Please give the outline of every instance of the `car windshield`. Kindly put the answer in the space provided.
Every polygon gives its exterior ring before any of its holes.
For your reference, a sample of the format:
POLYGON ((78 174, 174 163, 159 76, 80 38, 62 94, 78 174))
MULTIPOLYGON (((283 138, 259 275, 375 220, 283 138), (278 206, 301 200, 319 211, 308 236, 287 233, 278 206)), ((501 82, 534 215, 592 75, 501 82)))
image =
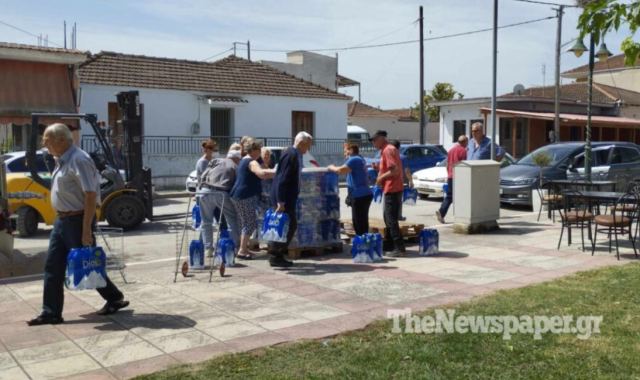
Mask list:
POLYGON ((447 165, 447 159, 445 159, 436 164, 436 166, 441 167, 446 167, 447 165))
POLYGON ((568 156, 576 149, 575 145, 560 145, 549 145, 539 148, 525 156, 516 163, 520 165, 539 166, 535 164, 534 157, 539 154, 544 154, 548 155, 551 159, 549 166, 555 166, 559 162, 563 160, 568 156))

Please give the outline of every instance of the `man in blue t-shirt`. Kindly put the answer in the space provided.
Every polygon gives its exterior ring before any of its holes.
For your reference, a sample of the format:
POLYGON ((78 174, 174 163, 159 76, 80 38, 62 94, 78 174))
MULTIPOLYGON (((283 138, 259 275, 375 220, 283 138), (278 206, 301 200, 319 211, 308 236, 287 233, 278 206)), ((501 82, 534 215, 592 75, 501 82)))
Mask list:
MULTIPOLYGON (((486 160, 491 159, 490 154, 492 141, 484 134, 483 124, 480 122, 474 122, 471 127, 471 131, 472 137, 469 141, 468 145, 467 160, 486 160)), ((503 148, 496 144, 495 147, 495 160, 499 162, 501 161, 505 153, 503 148)))
POLYGON ((327 170, 340 174, 346 174, 348 194, 346 202, 352 209, 352 222, 356 235, 361 235, 368 232, 369 228, 368 220, 369 208, 373 198, 371 190, 368 183, 368 177, 366 167, 366 163, 363 157, 359 155, 359 147, 353 144, 346 147, 345 154, 347 159, 342 166, 329 165, 327 170))

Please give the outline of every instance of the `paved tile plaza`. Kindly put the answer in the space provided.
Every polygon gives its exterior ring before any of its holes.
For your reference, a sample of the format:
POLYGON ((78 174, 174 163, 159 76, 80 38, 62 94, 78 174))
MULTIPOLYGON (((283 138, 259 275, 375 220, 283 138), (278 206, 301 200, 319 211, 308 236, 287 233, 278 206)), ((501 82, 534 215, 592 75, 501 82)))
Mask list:
MULTIPOLYGON (((621 261, 607 251, 603 240, 595 257, 578 249, 576 242, 570 247, 564 241, 561 250, 556 250, 560 226, 546 221, 536 222, 534 213, 502 213, 501 230, 490 234, 464 236, 453 234, 451 226, 438 226, 441 235, 440 254, 434 257, 418 257, 416 246, 410 247, 408 257, 389 260, 379 264, 352 264, 345 246, 345 253, 300 260, 289 270, 273 270, 264 257, 227 270, 227 278, 216 276, 210 284, 206 273, 200 273, 173 283, 172 236, 154 239, 148 234, 139 235, 140 244, 130 244, 131 257, 144 257, 144 251, 156 249, 168 251, 158 259, 132 263, 127 270, 128 285, 115 272, 112 277, 131 302, 131 307, 111 316, 101 318, 93 313, 104 303, 95 291, 65 292, 64 324, 55 326, 26 327, 25 321, 38 313, 41 302, 42 280, 38 278, 0 281, 0 380, 63 378, 102 379, 125 378, 162 369, 175 364, 197 362, 228 352, 237 352, 294 340, 320 338, 363 327, 374 320, 386 317, 387 309, 409 307, 415 310, 462 301, 502 289, 519 287, 541 282, 579 271, 603 266, 624 264, 634 258, 629 244, 623 244, 621 261)), ((413 211, 415 219, 421 213, 431 220, 426 211, 413 211)))

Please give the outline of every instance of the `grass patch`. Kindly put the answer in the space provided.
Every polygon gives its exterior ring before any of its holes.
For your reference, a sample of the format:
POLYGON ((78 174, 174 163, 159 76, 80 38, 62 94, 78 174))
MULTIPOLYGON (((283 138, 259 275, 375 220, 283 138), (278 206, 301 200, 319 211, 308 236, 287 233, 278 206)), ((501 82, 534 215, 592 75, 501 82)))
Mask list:
MULTIPOLYGON (((137 378, 153 380, 170 379, 235 379, 258 378, 272 379, 295 378, 315 379, 336 378, 397 379, 420 378, 450 379, 457 378, 474 379, 555 378, 559 379, 578 378, 637 378, 640 374, 640 264, 630 264, 620 267, 614 267, 579 273, 569 277, 529 287, 504 291, 456 306, 456 315, 602 315, 601 333, 586 340, 581 340, 570 334, 562 335, 545 334, 541 340, 534 340, 532 335, 516 334, 508 341, 498 334, 393 334, 391 321, 377 321, 363 330, 320 341, 306 341, 257 350, 252 352, 226 355, 195 365, 185 365, 137 378)), ((421 315, 434 315, 430 310, 421 315)))

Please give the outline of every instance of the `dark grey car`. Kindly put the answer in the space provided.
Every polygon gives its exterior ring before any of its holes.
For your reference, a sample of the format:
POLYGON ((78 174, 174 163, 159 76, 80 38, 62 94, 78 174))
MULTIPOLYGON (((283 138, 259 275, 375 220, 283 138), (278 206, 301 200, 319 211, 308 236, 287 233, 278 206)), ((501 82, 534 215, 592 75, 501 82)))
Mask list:
MULTIPOLYGON (((542 170, 543 182, 548 180, 557 179, 576 178, 584 176, 584 163, 583 155, 585 142, 564 142, 543 146, 530 153, 511 166, 501 169, 500 174, 500 199, 502 203, 517 205, 532 205, 531 193, 538 187, 540 170, 542 170), (551 165, 541 168, 534 163, 533 156, 545 152, 551 159, 551 165)), ((624 142, 595 142, 591 144, 593 149, 592 172, 592 180, 612 179, 618 181, 617 189, 623 189, 629 179, 640 176, 640 147, 636 144, 624 142)))

